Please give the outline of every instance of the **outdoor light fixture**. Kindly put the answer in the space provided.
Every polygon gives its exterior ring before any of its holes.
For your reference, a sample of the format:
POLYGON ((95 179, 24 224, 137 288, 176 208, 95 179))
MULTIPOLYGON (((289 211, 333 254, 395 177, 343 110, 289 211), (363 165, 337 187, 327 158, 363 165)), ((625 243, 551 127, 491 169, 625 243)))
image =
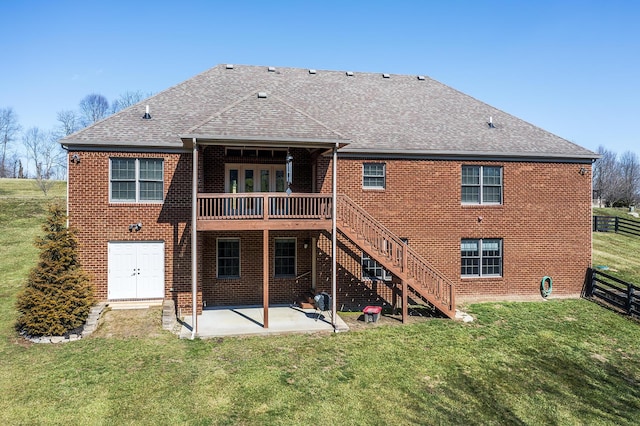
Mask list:
POLYGON ((79 154, 75 153, 70 157, 70 162, 76 164, 80 163, 80 158, 79 154))
POLYGON ((310 243, 309 239, 305 239, 303 242, 303 246, 305 250, 306 249, 309 247, 309 243, 310 243))
POLYGON ((288 149, 287 151, 286 162, 286 176, 287 186, 288 186, 286 191, 287 195, 290 195, 292 191, 290 187, 292 183, 293 165, 293 157, 290 153, 288 149))
POLYGON ((129 225, 129 232, 135 231, 136 232, 140 231, 142 227, 142 223, 140 222, 132 224, 129 225))
POLYGON ((587 172, 587 169, 583 167, 582 167, 579 169, 579 173, 584 176, 587 172))

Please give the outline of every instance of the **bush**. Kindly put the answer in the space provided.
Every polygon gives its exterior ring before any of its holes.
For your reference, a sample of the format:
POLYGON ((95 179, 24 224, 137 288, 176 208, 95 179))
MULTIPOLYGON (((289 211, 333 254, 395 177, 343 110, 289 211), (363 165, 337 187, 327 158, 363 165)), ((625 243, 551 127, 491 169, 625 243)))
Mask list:
POLYGON ((43 226, 46 236, 37 238, 35 244, 40 249, 39 262, 31 271, 24 288, 18 295, 16 307, 19 313, 16 325, 17 330, 30 336, 63 335, 82 326, 94 301, 92 284, 82 269, 77 256, 77 240, 74 232, 66 227, 66 216, 60 205, 49 206, 46 222, 43 226))

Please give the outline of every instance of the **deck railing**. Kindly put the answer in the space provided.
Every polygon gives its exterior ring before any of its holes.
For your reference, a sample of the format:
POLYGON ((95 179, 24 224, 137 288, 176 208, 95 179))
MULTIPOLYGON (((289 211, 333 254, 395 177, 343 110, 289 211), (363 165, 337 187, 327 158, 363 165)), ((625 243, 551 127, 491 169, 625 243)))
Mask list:
POLYGON ((359 206, 346 196, 339 195, 337 205, 337 217, 339 222, 348 228, 358 238, 364 240, 367 247, 361 246, 377 259, 384 267, 408 280, 412 289, 434 305, 445 314, 450 317, 455 316, 455 291, 453 283, 421 257, 418 253, 391 232, 359 206))
POLYGON ((215 194, 202 193, 198 195, 198 220, 243 220, 252 219, 256 220, 285 219, 331 219, 332 197, 326 194, 301 194, 265 193, 215 194))

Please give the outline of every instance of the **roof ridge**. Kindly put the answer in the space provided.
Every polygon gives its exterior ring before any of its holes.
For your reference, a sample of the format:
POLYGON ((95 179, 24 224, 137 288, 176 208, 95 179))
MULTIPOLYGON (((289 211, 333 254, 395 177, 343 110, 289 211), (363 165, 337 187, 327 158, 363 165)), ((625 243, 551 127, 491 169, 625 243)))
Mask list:
POLYGON ((337 135, 341 138, 345 139, 349 139, 349 138, 319 120, 315 118, 309 114, 292 105, 280 97, 276 95, 271 95, 276 99, 295 111, 303 115, 316 123, 327 130, 337 135))
POLYGON ((228 111, 242 102, 248 99, 253 95, 259 92, 259 90, 251 89, 248 94, 242 97, 231 103, 227 106, 221 109, 204 120, 200 122, 188 129, 187 129, 185 133, 189 133, 213 120, 215 117, 219 116, 228 111))

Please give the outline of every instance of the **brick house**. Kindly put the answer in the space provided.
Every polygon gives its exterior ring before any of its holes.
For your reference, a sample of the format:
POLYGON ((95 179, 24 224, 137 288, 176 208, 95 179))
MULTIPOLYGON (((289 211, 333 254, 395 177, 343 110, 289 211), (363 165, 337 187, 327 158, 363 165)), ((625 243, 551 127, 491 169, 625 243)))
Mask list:
POLYGON ((414 76, 249 66, 220 65, 63 139, 68 155, 68 208, 70 224, 79 230, 81 262, 94 279, 98 300, 173 299, 180 314, 198 314, 203 307, 231 305, 263 305, 268 328, 268 305, 289 304, 308 291, 330 293, 336 309, 360 309, 366 305, 401 305, 406 316, 406 298, 426 301, 451 317, 457 300, 528 299, 539 297, 541 277, 553 277, 553 296, 575 297, 581 292, 585 271, 591 260, 591 166, 596 154, 424 76, 414 76))

